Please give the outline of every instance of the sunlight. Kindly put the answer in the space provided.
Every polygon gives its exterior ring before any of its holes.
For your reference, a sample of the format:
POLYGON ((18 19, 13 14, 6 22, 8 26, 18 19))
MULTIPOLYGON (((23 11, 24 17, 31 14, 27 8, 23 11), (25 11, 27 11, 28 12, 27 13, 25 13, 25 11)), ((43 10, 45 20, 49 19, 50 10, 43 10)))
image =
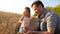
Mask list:
MULTIPOLYGON (((34 1, 37 1, 35 0, 0 0, 0 11, 10 12, 20 14, 24 13, 23 12, 24 7, 26 7, 26 6, 31 8, 31 15, 35 14, 34 13, 34 12, 31 7, 31 3, 34 1)), ((45 0, 41 0, 46 8, 46 6, 54 6, 59 3, 60 3, 60 2, 56 0, 53 0, 49 1, 47 0, 43 1, 45 0), (52 1, 54 3, 52 3, 50 2, 52 1)))
MULTIPOLYGON (((23 12, 24 7, 27 7, 25 6, 30 7, 30 4, 28 0, 0 0, 0 11, 10 12, 15 13, 22 14, 23 12)), ((32 14, 34 13, 32 12, 31 12, 32 14)))

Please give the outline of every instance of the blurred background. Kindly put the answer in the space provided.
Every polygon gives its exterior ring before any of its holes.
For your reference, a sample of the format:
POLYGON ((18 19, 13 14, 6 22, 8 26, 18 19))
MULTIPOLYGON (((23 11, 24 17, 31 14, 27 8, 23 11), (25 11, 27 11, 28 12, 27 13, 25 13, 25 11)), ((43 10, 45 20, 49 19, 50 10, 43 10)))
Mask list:
MULTIPOLYGON (((27 7, 25 6, 30 7, 31 11, 31 15, 34 15, 34 11, 32 10, 31 5, 34 1, 37 1, 35 0, 0 0, 0 11, 9 12, 13 13, 22 14, 23 12, 24 7, 27 7)), ((55 11, 59 16, 60 11, 59 13, 60 9, 60 0, 39 0, 42 1, 45 7, 46 8, 50 10, 51 10, 55 11)))
MULTIPOLYGON (((35 14, 31 7, 31 4, 35 1, 37 0, 0 0, 0 34, 17 34, 18 31, 20 26, 20 23, 18 22, 20 17, 21 17, 21 16, 23 12, 24 7, 27 7, 25 6, 30 7, 31 11, 31 16, 33 16, 33 17, 32 18, 33 24, 30 24, 34 26, 39 24, 36 24, 36 23, 35 20, 36 22, 36 17, 34 17, 35 16, 37 16, 37 14, 35 14), (33 25, 34 23, 35 25, 33 25), (34 21, 33 21, 33 20, 34 20, 34 21)), ((53 11, 60 16, 60 0, 41 0, 43 3, 45 8, 49 9, 49 10, 53 11)), ((31 27, 32 29, 32 26, 31 27)))

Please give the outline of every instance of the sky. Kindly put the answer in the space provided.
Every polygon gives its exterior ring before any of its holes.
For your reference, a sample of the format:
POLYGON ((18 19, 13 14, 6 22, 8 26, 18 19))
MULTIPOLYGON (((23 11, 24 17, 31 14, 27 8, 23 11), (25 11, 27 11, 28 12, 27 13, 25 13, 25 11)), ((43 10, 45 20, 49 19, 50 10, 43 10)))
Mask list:
MULTIPOLYGON (((36 0, 0 0, 0 11, 10 12, 20 14, 24 13, 23 12, 24 7, 27 7, 25 6, 30 7, 31 11, 31 15, 35 14, 34 13, 34 12, 31 7, 31 4, 36 0)), ((55 5, 60 4, 60 0, 41 0, 46 8, 46 6, 57 6, 55 5)))

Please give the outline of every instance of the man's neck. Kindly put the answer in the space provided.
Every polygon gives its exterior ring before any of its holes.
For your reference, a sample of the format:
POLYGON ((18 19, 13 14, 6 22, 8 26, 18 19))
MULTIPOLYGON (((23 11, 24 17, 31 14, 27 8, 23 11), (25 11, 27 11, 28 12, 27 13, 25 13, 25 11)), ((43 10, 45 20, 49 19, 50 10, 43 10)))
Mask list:
POLYGON ((40 14, 38 14, 39 18, 44 12, 44 8, 40 14))
POLYGON ((43 13, 43 11, 39 14, 37 15, 42 15, 43 13))

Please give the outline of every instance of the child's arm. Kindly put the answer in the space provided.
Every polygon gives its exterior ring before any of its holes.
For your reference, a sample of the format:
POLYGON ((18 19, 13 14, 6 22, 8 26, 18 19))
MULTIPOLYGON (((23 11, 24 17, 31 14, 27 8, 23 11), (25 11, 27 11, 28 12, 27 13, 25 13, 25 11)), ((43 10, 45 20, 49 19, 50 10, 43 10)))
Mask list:
POLYGON ((19 23, 22 23, 21 19, 20 21, 19 19, 19 23))
POLYGON ((22 16, 19 20, 20 23, 22 23, 24 17, 22 16))

